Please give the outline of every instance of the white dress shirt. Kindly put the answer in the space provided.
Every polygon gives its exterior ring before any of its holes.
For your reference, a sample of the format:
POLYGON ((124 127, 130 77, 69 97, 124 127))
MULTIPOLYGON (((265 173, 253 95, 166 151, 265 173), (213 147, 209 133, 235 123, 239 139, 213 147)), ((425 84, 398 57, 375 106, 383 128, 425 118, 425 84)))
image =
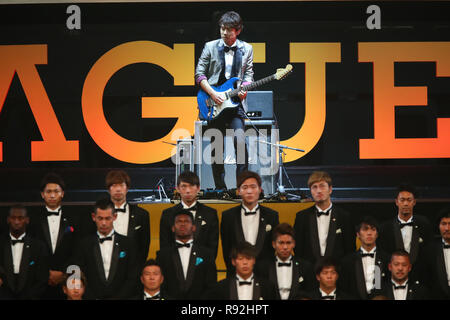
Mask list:
POLYGON ((256 206, 253 210, 249 210, 244 204, 242 204, 241 215, 242 228, 243 230, 245 241, 249 242, 250 244, 255 245, 256 243, 259 228, 259 224, 260 214, 259 205, 256 206), (256 214, 248 215, 243 214, 250 211, 256 211, 256 214))
POLYGON ((51 215, 47 217, 48 224, 49 228, 50 236, 52 247, 52 251, 54 254, 56 247, 57 241, 60 227, 60 223, 62 212, 61 206, 54 210, 46 206, 47 211, 50 212, 57 212, 60 214, 56 215, 51 215))
POLYGON ((292 256, 291 256, 285 261, 280 260, 278 256, 276 258, 276 265, 277 281, 280 295, 282 300, 287 300, 289 296, 292 283, 292 273, 293 267, 292 256), (278 265, 279 262, 286 263, 291 263, 291 266, 289 267, 284 266, 280 267, 278 265))
MULTIPOLYGON (((405 252, 406 250, 409 254, 410 253, 411 245, 412 234, 413 228, 412 226, 406 226, 402 228, 401 227, 401 232, 404 246, 405 252)), ((401 220, 399 217, 398 219, 400 223, 409 223, 413 221, 413 216, 411 216, 411 218, 407 221, 401 220)))
POLYGON ((322 215, 319 217, 316 216, 317 219, 318 233, 320 248, 321 257, 322 256, 326 255, 325 254, 327 244, 327 240, 330 223, 331 214, 332 202, 329 207, 325 210, 320 209, 317 205, 316 207, 319 212, 325 212, 329 210, 331 212, 327 215, 322 215))
MULTIPOLYGON (((107 237, 112 236, 112 241, 103 241, 103 243, 99 242, 102 258, 105 274, 105 278, 108 280, 110 269, 113 250, 115 237, 114 234, 114 228, 106 237, 107 237)), ((105 236, 101 235, 98 231, 97 233, 100 239, 105 237, 105 236)))
POLYGON ((319 290, 321 294, 322 298, 324 296, 332 296, 335 298, 331 299, 326 299, 329 300, 336 300, 336 289, 335 289, 330 293, 328 294, 321 290, 323 289, 319 288, 319 290))
POLYGON ((113 224, 115 231, 122 235, 127 236, 128 231, 129 217, 129 206, 127 202, 126 202, 119 207, 115 207, 115 209, 126 209, 126 211, 124 212, 118 211, 117 213, 117 217, 113 224))
MULTIPOLYGON (((185 247, 182 247, 178 248, 178 250, 182 266, 183 270, 184 278, 186 280, 189 263, 191 252, 193 245, 193 241, 192 239, 186 242, 187 243, 191 244, 189 248, 185 247)), ((176 240, 177 243, 184 244, 182 241, 176 240)))
MULTIPOLYGON (((18 274, 20 271, 20 267, 22 256, 24 243, 17 243, 14 245, 11 244, 11 246, 12 258, 14 270, 14 274, 18 274)), ((11 241, 12 240, 21 240, 25 237, 26 233, 23 233, 19 238, 15 238, 14 236, 10 234, 11 241)))
MULTIPOLYGON (((232 50, 227 51, 229 52, 224 52, 225 54, 225 77, 226 79, 230 79, 232 68, 234 55, 234 51, 232 50)), ((236 47, 236 42, 230 47, 236 47)), ((226 46, 227 46, 223 40, 221 40, 225 47, 226 46)))
POLYGON ((197 201, 196 201, 190 206, 186 205, 182 200, 181 203, 183 207, 183 209, 189 210, 192 213, 194 221, 195 221, 196 210, 190 210, 188 209, 194 207, 197 203, 197 201))
POLYGON ((375 271, 376 251, 376 247, 374 247, 371 251, 367 251, 362 247, 359 249, 364 253, 373 253, 374 257, 373 258, 369 256, 363 257, 362 258, 362 262, 365 279, 366 289, 367 293, 371 292, 375 285, 374 281, 375 279, 375 271))
POLYGON ((254 278, 253 273, 248 279, 244 279, 238 275, 236 275, 237 279, 236 280, 237 292, 238 296, 238 300, 252 300, 253 298, 253 292, 254 278), (251 282, 251 284, 249 285, 239 285, 239 281, 244 281, 251 282))
POLYGON ((407 296, 408 288, 408 280, 405 280, 403 283, 399 284, 391 280, 393 285, 392 289, 393 291, 394 299, 397 300, 406 300, 407 296), (394 285, 398 287, 398 286, 402 285, 401 286, 405 285, 407 286, 403 289, 396 289, 395 290, 394 285))
MULTIPOLYGON (((443 249, 444 254, 444 258, 446 270, 447 277, 448 281, 448 285, 450 286, 450 249, 443 249)), ((443 239, 444 244, 450 245, 450 243, 446 243, 443 239)))

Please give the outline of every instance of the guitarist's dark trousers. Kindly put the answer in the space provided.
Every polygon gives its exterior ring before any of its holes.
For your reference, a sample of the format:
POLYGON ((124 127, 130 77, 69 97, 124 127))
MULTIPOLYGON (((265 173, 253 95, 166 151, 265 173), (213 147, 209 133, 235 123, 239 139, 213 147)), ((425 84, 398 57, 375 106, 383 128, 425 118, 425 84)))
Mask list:
MULTIPOLYGON (((226 129, 234 129, 234 137, 233 141, 236 155, 236 177, 242 172, 248 170, 248 152, 245 140, 245 112, 241 104, 236 108, 225 110, 218 118, 211 120, 208 124, 207 129, 214 128, 221 131, 223 138, 225 138, 226 133, 226 129), (243 149, 245 150, 244 161, 237 161, 242 159, 242 154, 239 158, 237 152, 243 149), (238 162, 245 162, 239 164, 238 162)), ((216 189, 225 189, 226 187, 224 179, 225 173, 223 157, 217 160, 221 163, 212 162, 212 171, 216 189)), ((215 156, 215 149, 212 147, 211 156, 213 160, 215 156)), ((214 137, 212 137, 211 143, 214 143, 214 137)))

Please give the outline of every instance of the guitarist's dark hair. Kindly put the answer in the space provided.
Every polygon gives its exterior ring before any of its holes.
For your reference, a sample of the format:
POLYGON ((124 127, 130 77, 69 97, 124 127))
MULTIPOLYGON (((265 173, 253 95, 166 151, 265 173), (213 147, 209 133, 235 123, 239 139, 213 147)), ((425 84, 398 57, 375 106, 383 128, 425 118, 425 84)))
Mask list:
POLYGON ((218 23, 220 28, 223 24, 226 28, 233 28, 237 30, 243 30, 243 21, 239 14, 237 12, 233 11, 229 11, 224 14, 221 17, 218 23))

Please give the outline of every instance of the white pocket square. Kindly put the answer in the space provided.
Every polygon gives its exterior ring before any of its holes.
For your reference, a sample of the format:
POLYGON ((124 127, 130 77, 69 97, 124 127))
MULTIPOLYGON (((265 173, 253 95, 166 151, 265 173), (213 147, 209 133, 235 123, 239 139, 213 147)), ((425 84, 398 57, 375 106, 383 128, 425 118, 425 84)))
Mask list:
POLYGON ((135 230, 137 230, 141 228, 141 225, 137 226, 136 225, 135 230))
POLYGON ((270 224, 266 225, 266 232, 269 232, 272 228, 270 224))
POLYGON ((336 234, 338 234, 342 233, 342 230, 340 228, 336 230, 336 234))
POLYGON ((298 282, 300 283, 304 281, 303 277, 302 276, 300 277, 298 282))
POLYGON ((423 239, 419 237, 418 241, 420 242, 418 243, 423 243, 423 239))
POLYGON ((202 225, 206 225, 206 221, 202 220, 201 226, 202 225))

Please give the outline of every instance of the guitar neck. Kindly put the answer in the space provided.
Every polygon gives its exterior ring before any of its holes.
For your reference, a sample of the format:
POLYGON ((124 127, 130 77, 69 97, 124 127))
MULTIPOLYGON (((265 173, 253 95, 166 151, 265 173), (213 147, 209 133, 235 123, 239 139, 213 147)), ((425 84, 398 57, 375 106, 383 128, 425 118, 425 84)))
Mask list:
POLYGON ((239 88, 233 90, 228 94, 229 98, 236 97, 241 89, 244 91, 248 91, 267 83, 271 82, 271 81, 275 80, 275 75, 271 75, 267 77, 266 77, 255 82, 253 82, 247 85, 242 86, 239 88))

